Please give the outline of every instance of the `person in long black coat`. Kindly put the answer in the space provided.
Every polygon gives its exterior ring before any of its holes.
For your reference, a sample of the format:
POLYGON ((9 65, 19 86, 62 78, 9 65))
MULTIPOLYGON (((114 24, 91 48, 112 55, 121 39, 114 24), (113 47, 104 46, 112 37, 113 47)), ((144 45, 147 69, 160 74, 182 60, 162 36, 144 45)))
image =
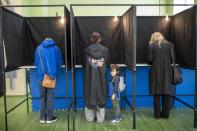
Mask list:
MULTIPOLYGON (((3 96, 4 89, 2 88, 4 88, 3 85, 3 75, 4 74, 0 73, 0 97, 3 96)), ((0 64, 0 72, 3 72, 3 63, 2 56, 0 56, 1 57, 0 64)), ((1 55, 4 55, 2 54, 3 50, 3 45, 2 47, 1 45, 0 50, 1 55)))
POLYGON ((165 39, 161 33, 157 32, 156 32, 152 34, 151 39, 149 43, 148 50, 148 62, 152 64, 151 72, 150 76, 150 94, 154 96, 154 114, 155 118, 161 118, 159 117, 167 118, 169 117, 170 103, 170 95, 173 94, 172 77, 173 74, 172 69, 171 48, 172 48, 174 52, 174 48, 173 44, 165 40, 165 39), (160 99, 162 96, 162 111, 160 108, 160 99))
MULTIPOLYGON (((0 97, 3 96, 3 74, 1 73, 0 76, 0 97)), ((2 70, 2 63, 1 65, 2 62, 0 60, 0 73, 1 71, 2 73, 3 68, 2 70)))
POLYGON ((96 32, 93 32, 91 38, 91 44, 86 48, 85 49, 85 63, 86 61, 85 68, 85 88, 84 92, 85 96, 85 111, 86 119, 88 122, 92 122, 94 119, 94 114, 98 115, 97 116, 97 122, 99 122, 99 123, 104 121, 105 113, 105 103, 107 87, 106 86, 106 64, 108 63, 109 59, 109 53, 107 48, 100 44, 101 38, 100 34, 96 32))

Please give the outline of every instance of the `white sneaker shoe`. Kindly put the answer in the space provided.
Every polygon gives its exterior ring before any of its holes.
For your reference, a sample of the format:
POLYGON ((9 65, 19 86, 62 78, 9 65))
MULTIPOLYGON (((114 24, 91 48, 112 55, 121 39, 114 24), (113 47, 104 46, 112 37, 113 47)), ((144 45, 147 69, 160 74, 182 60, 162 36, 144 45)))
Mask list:
POLYGON ((54 117, 50 120, 46 120, 46 123, 49 124, 54 122, 57 121, 57 117, 54 117))
POLYGON ((113 123, 117 123, 121 121, 122 120, 120 116, 118 117, 114 117, 114 119, 109 122, 113 123))

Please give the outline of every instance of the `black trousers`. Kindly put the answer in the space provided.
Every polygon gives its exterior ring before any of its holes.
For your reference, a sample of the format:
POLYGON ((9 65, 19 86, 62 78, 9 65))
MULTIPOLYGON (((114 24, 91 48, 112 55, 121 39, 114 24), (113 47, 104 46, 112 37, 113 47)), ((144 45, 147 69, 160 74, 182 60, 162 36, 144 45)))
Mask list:
POLYGON ((161 118, 159 117, 167 118, 169 117, 170 105, 170 95, 160 95, 156 94, 155 96, 154 94, 154 114, 155 118, 161 118), (160 98, 162 98, 162 107, 161 109, 160 98))

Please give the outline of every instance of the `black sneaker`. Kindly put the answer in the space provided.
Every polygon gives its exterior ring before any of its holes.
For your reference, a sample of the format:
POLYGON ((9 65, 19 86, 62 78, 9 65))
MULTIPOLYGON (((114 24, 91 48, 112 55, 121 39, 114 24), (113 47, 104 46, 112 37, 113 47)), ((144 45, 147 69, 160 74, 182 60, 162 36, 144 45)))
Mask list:
POLYGON ((54 122, 57 121, 57 117, 54 117, 50 120, 46 120, 46 123, 49 124, 54 122))

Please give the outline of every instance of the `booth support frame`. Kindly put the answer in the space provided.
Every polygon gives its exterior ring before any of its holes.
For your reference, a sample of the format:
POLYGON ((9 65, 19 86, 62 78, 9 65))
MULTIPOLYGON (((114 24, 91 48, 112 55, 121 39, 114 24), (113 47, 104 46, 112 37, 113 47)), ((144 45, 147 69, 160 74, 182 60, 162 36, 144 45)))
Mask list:
MULTIPOLYGON (((8 113, 7 111, 7 107, 6 92, 5 74, 5 70, 4 55, 4 51, 0 52, 2 53, 2 59, 3 71, 1 72, 3 77, 3 92, 4 102, 5 120, 5 125, 6 131, 8 130, 8 125, 7 114, 12 111, 11 109, 8 113)), ((196 6, 196 4, 163 4, 130 4, 118 4, 120 5, 114 4, 116 5, 112 4, 102 5, 103 4, 98 5, 98 4, 87 4, 83 6, 110 6, 114 5, 115 6, 124 6, 122 5, 129 6, 196 6)), ((194 127, 197 128, 197 57, 196 59, 195 77, 195 88, 194 105, 194 127)), ((9 6, 0 6, 1 7, 45 7, 64 6, 66 9, 65 5, 11 5, 9 6)), ((1 26, 0 33, 0 44, 2 51, 3 49, 4 45, 3 44, 2 24, 2 20, 1 18, 0 22, 0 28, 1 26)), ((72 80, 74 80, 73 75, 74 77, 73 72, 74 70, 73 65, 71 65, 73 69, 72 72, 72 80)), ((2 17, 2 8, 0 8, 1 11, 0 16, 1 17, 2 17)), ((197 39, 196 41, 196 49, 197 51, 197 39)), ((72 5, 72 6, 76 6, 80 4, 74 4, 76 5, 72 5)), ((196 25, 197 23, 197 17, 196 18, 196 25)), ((28 107, 29 106, 27 102, 27 107, 28 107)), ((73 85, 72 88, 74 85, 74 83, 71 84, 73 85)), ((196 14, 197 16, 197 11, 196 10, 196 14)), ((196 56, 197 56, 197 52, 196 51, 196 56)), ((197 29, 197 26, 196 29, 196 30, 197 33, 197 29)), ((27 112, 28 112, 28 108, 27 108, 27 112)), ((28 93, 28 89, 27 92, 25 93, 28 93)), ((27 98, 29 99, 28 95, 27 98)), ((197 36, 196 32, 196 34, 196 38, 197 36)), ((68 78, 68 76, 65 77, 68 78)), ((135 73, 136 75, 136 70, 135 73)), ((21 105, 23 102, 20 104, 21 105)), ((68 71, 67 69, 66 71, 68 71)), ((136 79, 135 77, 134 79, 136 79)), ((26 101, 28 101, 27 99, 26 101)), ((65 54, 66 56, 66 53, 65 54)), ((73 60, 73 57, 72 58, 73 60)))
POLYGON ((132 27, 133 25, 133 35, 132 33, 133 37, 133 58, 134 56, 133 61, 133 70, 132 68, 133 72, 133 129, 136 129, 136 70, 137 72, 136 67, 136 54, 137 38, 137 21, 136 12, 137 14, 136 10, 136 6, 133 6, 133 12, 132 10, 133 15, 133 19, 131 20, 133 20, 132 25, 133 23, 132 27))
POLYGON ((132 68, 128 68, 132 70, 133 75, 131 80, 133 81, 133 113, 133 129, 136 129, 136 39, 136 26, 137 22, 136 17, 136 5, 130 4, 71 4, 70 7, 70 18, 71 40, 71 62, 72 82, 72 91, 73 97, 72 95, 73 102, 72 100, 73 106, 72 105, 73 113, 73 131, 75 131, 75 93, 74 80, 74 75, 75 65, 72 64, 74 64, 73 47, 73 43, 72 39, 73 37, 73 33, 72 29, 73 27, 72 22, 74 18, 73 8, 71 7, 76 6, 131 6, 133 9, 133 18, 132 25, 134 30, 133 34, 132 34, 134 38, 133 43, 134 48, 133 49, 133 64, 132 68))
MULTIPOLYGON (((170 6, 196 6, 197 9, 197 4, 71 4, 70 7, 71 10, 73 6, 134 6, 135 8, 139 6, 170 6)), ((182 103, 188 107, 194 110, 194 128, 197 128, 197 59, 196 57, 196 62, 195 77, 195 84, 194 101, 194 107, 188 104, 175 96, 170 96, 172 97, 178 101, 182 103)), ((135 81, 135 83, 133 83, 134 88, 133 91, 133 109, 133 129, 137 128, 136 127, 136 60, 135 62, 135 66, 133 66, 133 81, 135 81)), ((196 12, 196 24, 197 22, 197 10, 196 12)), ((197 39, 196 41, 196 51, 197 49, 197 39)), ((74 87, 74 82, 72 85, 73 89, 74 87)), ((71 34, 72 32, 72 25, 71 27, 71 34)), ((137 34, 136 30, 135 32, 135 36, 137 34)), ((196 33, 197 31, 197 26, 196 28, 196 33)), ((197 50, 196 52, 196 56, 197 56, 197 50)), ((72 40, 71 41, 71 46, 72 44, 72 40)), ((73 122, 74 124, 74 120, 73 118, 73 122)), ((134 40, 135 42, 137 41, 135 40, 134 40)), ((75 98, 76 97, 72 98, 75 99, 75 98)), ((197 32, 196 35, 197 37, 197 32)), ((75 101, 74 99, 73 102, 75 101)), ((72 39, 72 35, 71 38, 72 39)), ((72 18, 72 15, 71 16, 72 18)), ((74 15, 73 16, 74 18, 74 15)), ((171 36, 172 38, 172 35, 171 36)), ((72 48, 71 49, 72 51, 72 48)), ((135 55, 136 57, 136 54, 135 55)), ((72 58, 73 60, 73 57, 72 58)), ((73 73, 72 74, 73 76, 73 73)), ((73 79, 74 81, 74 78, 73 79)), ((73 126, 74 128, 74 125, 73 126)))
POLYGON ((195 94, 194 99, 194 128, 197 128, 197 5, 194 6, 196 7, 195 10, 196 10, 195 13, 196 18, 195 21, 195 31, 196 35, 195 33, 196 37, 196 59, 195 74, 195 92, 194 96, 195 94))
MULTIPOLYGON (((27 67, 25 70, 26 78, 26 99, 25 99, 13 107, 9 110, 7 110, 7 102, 6 93, 6 89, 5 68, 5 56, 4 47, 3 32, 3 25, 2 8, 5 7, 63 7, 64 9, 64 19, 66 16, 66 9, 67 9, 65 5, 10 5, 6 6, 0 6, 0 38, 0 46, 2 50, 1 54, 2 58, 1 57, 2 67, 3 65, 2 69, 3 69, 1 73, 2 73, 3 81, 2 85, 3 89, 4 104, 4 108, 5 126, 5 130, 8 131, 8 114, 10 113, 25 102, 26 102, 27 112, 28 114, 29 112, 29 99, 33 99, 34 98, 29 98, 28 91, 28 86, 29 80, 27 76, 28 75, 28 71, 27 67)), ((65 24, 65 42, 65 64, 66 78, 66 82, 68 82, 68 73, 67 50, 67 43, 66 39, 67 37, 66 32, 67 34, 66 25, 66 21, 65 24)), ((68 87, 66 83, 66 85, 66 90, 68 87)), ((69 131, 69 127, 68 126, 68 131, 69 131)), ((68 97, 65 98, 69 99, 68 97)), ((68 124, 69 126, 69 123, 68 124)))

